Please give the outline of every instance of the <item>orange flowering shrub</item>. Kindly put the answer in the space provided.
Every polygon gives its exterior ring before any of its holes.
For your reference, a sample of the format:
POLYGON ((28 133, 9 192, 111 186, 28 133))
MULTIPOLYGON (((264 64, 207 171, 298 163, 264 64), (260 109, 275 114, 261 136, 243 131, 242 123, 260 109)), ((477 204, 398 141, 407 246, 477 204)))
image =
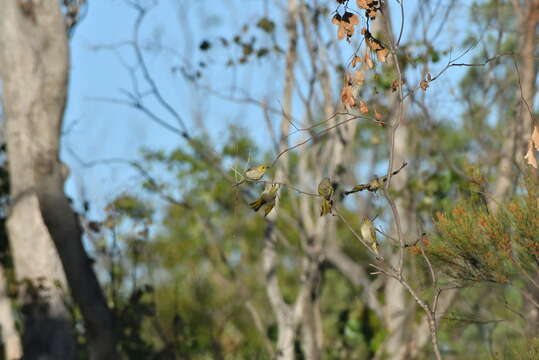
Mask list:
POLYGON ((459 281, 510 283, 518 279, 526 282, 530 273, 535 274, 539 269, 539 207, 537 193, 537 182, 529 178, 526 182, 526 193, 518 196, 500 206, 496 212, 489 211, 485 205, 470 200, 459 203, 450 213, 437 213, 435 219, 438 236, 435 244, 426 250, 428 254, 444 273, 452 279, 459 281))

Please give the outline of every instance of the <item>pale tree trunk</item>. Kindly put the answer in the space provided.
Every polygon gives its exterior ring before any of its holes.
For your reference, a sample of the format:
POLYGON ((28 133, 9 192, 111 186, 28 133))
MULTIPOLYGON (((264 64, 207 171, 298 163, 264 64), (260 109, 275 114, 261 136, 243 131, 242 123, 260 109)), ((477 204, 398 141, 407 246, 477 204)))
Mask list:
MULTIPOLYGON (((8 280, 4 271, 4 267, 0 264, 0 326, 1 336, 4 347, 4 358, 7 360, 19 360, 22 356, 22 344, 20 335, 16 328, 14 311, 10 297, 8 295, 8 280)), ((4 129, 5 131, 3 115, 0 112, 0 144, 5 143, 4 129)))
MULTIPOLYGON (((264 240, 263 263, 266 279, 266 292, 277 322, 278 333, 276 355, 276 359, 291 360, 295 359, 294 344, 298 323, 294 316, 292 308, 285 303, 281 293, 277 275, 278 255, 275 247, 276 243, 276 237, 274 231, 278 207, 267 217, 268 222, 264 240)), ((289 40, 286 59, 283 100, 283 115, 280 126, 279 153, 287 148, 290 123, 287 117, 291 115, 294 84, 294 69, 297 58, 297 0, 289 0, 287 15, 289 20, 288 27, 289 40)), ((275 176, 276 182, 282 182, 287 172, 288 167, 284 159, 278 166, 275 176)))
MULTIPOLYGON (((23 342, 25 359, 75 359, 75 340, 71 325, 71 317, 65 303, 66 280, 61 263, 42 218, 35 188, 33 156, 38 155, 39 145, 48 135, 35 132, 39 122, 50 123, 47 117, 62 116, 64 99, 55 97, 54 91, 42 92, 42 82, 60 82, 60 86, 66 86, 67 74, 62 73, 62 68, 67 68, 67 48, 67 39, 62 46, 52 41, 47 49, 41 42, 46 35, 38 29, 35 9, 25 15, 16 1, 4 1, 0 21, 0 40, 2 44, 0 65, 2 73, 7 151, 11 188, 11 207, 7 222, 7 227, 17 280, 23 284, 20 288, 23 322, 23 342), (38 56, 44 52, 55 53, 56 60, 50 62, 50 74, 46 74, 38 56), (48 113, 60 101, 61 110, 48 113)), ((39 17, 39 27, 51 29, 56 21, 50 16, 39 17)), ((56 36, 65 37, 65 30, 56 36)))
MULTIPOLYGON (((520 1, 512 0, 513 6, 517 17, 520 40, 519 52, 515 60, 518 61, 519 76, 518 83, 519 87, 517 91, 519 95, 519 116, 509 121, 507 131, 508 135, 504 137, 500 162, 498 169, 498 177, 489 206, 494 211, 498 208, 499 204, 510 194, 518 177, 517 166, 520 167, 520 173, 528 168, 524 161, 524 157, 534 124, 533 113, 536 90, 537 68, 535 54, 537 46, 537 27, 539 23, 539 0, 520 1)), ((539 312, 533 301, 525 300, 523 305, 527 320, 526 327, 526 334, 530 337, 536 337, 538 332, 539 312)), ((539 295, 534 285, 528 287, 528 291, 534 296, 535 300, 539 300, 539 295)))
POLYGON ((302 324, 302 346, 305 359, 310 360, 318 360, 322 359, 321 351, 323 344, 322 322, 320 310, 319 298, 317 295, 314 299, 308 300, 302 324))
POLYGON ((8 297, 7 290, 7 280, 2 266, 0 266, 0 317, 1 335, 4 347, 4 358, 7 360, 19 360, 22 356, 22 348, 21 339, 15 325, 15 320, 10 298, 8 297))
POLYGON ((84 319, 91 359, 111 359, 116 357, 111 316, 94 272, 82 246, 80 229, 77 217, 73 212, 63 191, 63 167, 58 158, 60 133, 66 98, 69 65, 66 29, 59 1, 26 1, 24 8, 18 1, 3 1, 0 16, 0 70, 2 75, 7 149, 12 201, 7 227, 17 279, 25 284, 21 287, 24 359, 75 359, 75 343, 71 317, 65 303, 67 283, 84 319))
POLYGON ((518 31, 520 35, 520 42, 519 51, 514 61, 518 61, 519 73, 518 87, 519 101, 519 116, 508 121, 507 135, 504 139, 500 162, 498 168, 498 177, 491 200, 489 205, 491 209, 495 210, 500 202, 509 195, 518 176, 516 165, 520 165, 522 171, 525 167, 524 158, 528 141, 531 135, 533 126, 533 118, 534 100, 536 89, 537 70, 535 52, 537 45, 537 27, 539 23, 539 0, 520 1, 514 0, 513 4, 518 20, 518 31))
MULTIPOLYGON (((385 299, 384 310, 384 319, 388 334, 388 338, 384 345, 384 351, 388 359, 396 360, 400 360, 404 359, 407 351, 407 340, 406 335, 410 333, 407 324, 407 318, 410 314, 411 310, 415 308, 415 303, 407 299, 404 287, 396 280, 392 278, 388 278, 385 283, 384 290, 385 299)), ((400 218, 402 232, 402 236, 406 239, 414 235, 413 219, 411 217, 411 213, 407 207, 408 199, 404 198, 400 198, 395 201, 400 218)), ((406 160, 409 153, 407 144, 408 136, 408 128, 405 123, 400 125, 395 135, 395 164, 400 164, 406 160)), ((397 192, 405 194, 404 188, 408 179, 408 172, 405 167, 399 174, 392 179, 392 188, 397 192)), ((399 255, 398 251, 391 255, 389 260, 394 267, 398 267, 399 255)))
MULTIPOLYGON (((385 301, 383 308, 383 318, 388 336, 381 349, 387 358, 393 360, 401 360, 405 358, 407 351, 407 328, 409 324, 408 317, 415 307, 415 303, 411 302, 406 296, 406 289, 395 279, 388 277, 385 282, 383 289, 385 301)), ((393 163, 395 167, 409 160, 408 135, 409 130, 405 118, 405 114, 399 114, 400 103, 396 93, 388 98, 390 108, 394 110, 386 121, 391 125, 388 130, 390 140, 392 129, 400 120, 394 138, 393 163)), ((404 240, 414 235, 414 221, 412 213, 408 207, 409 201, 405 187, 408 180, 408 169, 404 168, 400 173, 391 179, 391 189, 403 195, 394 201, 399 215, 402 234, 404 240)), ((372 25, 372 31, 376 34, 384 34, 386 41, 394 43, 395 39, 392 32, 391 15, 387 6, 383 14, 379 15, 372 25)), ((387 261, 395 268, 399 266, 399 248, 394 253, 390 254, 387 261)), ((395 219, 393 219, 393 228, 395 228, 395 219)), ((404 113, 404 104, 401 109, 404 113)))

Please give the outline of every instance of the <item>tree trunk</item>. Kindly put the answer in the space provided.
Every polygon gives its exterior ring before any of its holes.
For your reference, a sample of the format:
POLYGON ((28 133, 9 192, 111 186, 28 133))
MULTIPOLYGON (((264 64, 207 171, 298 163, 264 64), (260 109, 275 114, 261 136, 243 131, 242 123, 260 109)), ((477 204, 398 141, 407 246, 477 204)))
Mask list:
POLYGON ((534 98, 536 91, 536 85, 537 71, 535 55, 535 50, 537 46, 537 26, 539 22, 539 0, 532 0, 515 7, 518 20, 518 29, 521 36, 520 41, 519 62, 519 76, 518 83, 520 87, 519 92, 520 116, 509 120, 507 135, 502 145, 501 159, 498 168, 499 173, 490 205, 491 209, 495 210, 500 202, 507 196, 514 185, 517 174, 515 164, 521 165, 524 169, 524 155, 527 149, 527 144, 533 130, 533 120, 534 98))
MULTIPOLYGON (((54 31, 50 25, 56 21, 49 16, 36 18, 36 9, 32 8, 25 14, 16 1, 4 1, 0 16, 1 60, 0 65, 2 72, 7 151, 11 187, 10 192, 12 203, 7 223, 7 228, 17 279, 22 285, 19 292, 22 304, 24 356, 29 359, 75 359, 75 340, 71 325, 71 317, 64 301, 66 282, 61 263, 42 218, 35 189, 33 156, 39 153, 40 143, 45 142, 49 134, 35 134, 37 122, 50 123, 49 117, 62 115, 64 99, 58 99, 53 89, 42 90, 44 83, 59 81, 61 87, 66 87, 67 75, 60 72, 63 67, 67 68, 67 62, 62 54, 68 51, 52 41, 45 47, 46 32, 54 31), (45 52, 55 57, 49 64, 51 68, 46 69, 37 57, 45 52), (61 111, 48 112, 55 106, 61 106, 61 111), (42 94, 49 94, 48 99, 42 94)), ((65 37, 65 33, 61 32, 54 37, 65 37)), ((67 47, 67 40, 63 40, 63 47, 67 47)))
POLYGON ((85 322, 91 359, 111 359, 116 357, 111 315, 90 263, 83 248, 78 220, 63 191, 62 165, 58 158, 60 133, 66 98, 69 65, 66 29, 59 1, 31 1, 23 3, 3 0, 0 15, 0 70, 2 74, 8 163, 10 177, 12 206, 7 225, 17 278, 25 285, 21 287, 22 311, 24 325, 23 342, 25 359, 75 359, 75 343, 71 317, 65 302, 66 277, 74 299, 80 309, 85 322))
MULTIPOLYGON (((276 240, 274 231, 276 220, 276 214, 278 210, 277 207, 267 218, 267 227, 264 242, 263 263, 266 276, 266 291, 275 316, 277 320, 278 334, 276 354, 276 359, 289 360, 295 360, 294 342, 296 338, 296 333, 298 324, 292 313, 292 309, 285 303, 281 293, 276 271, 278 254, 275 248, 275 244, 276 240)), ((289 121, 286 117, 292 113, 292 106, 293 92, 295 83, 294 78, 294 69, 297 58, 297 27, 296 22, 298 6, 296 0, 289 0, 287 13, 289 17, 289 23, 287 28, 289 37, 285 69, 283 115, 280 126, 280 135, 278 149, 280 153, 288 147, 289 121)), ((275 178, 277 182, 282 182, 288 170, 287 161, 280 163, 276 171, 275 178)))
MULTIPOLYGON (((506 137, 502 145, 501 159, 498 168, 498 177, 489 206, 492 210, 496 210, 501 202, 509 195, 519 174, 515 165, 519 165, 522 171, 528 167, 524 160, 524 155, 527 149, 527 144, 532 132, 534 124, 533 113, 536 90, 537 68, 535 54, 537 46, 537 27, 539 23, 539 0, 532 0, 522 3, 517 1, 513 2, 518 21, 518 29, 521 36, 518 63, 519 71, 518 75, 520 115, 509 121, 506 137)), ((531 338, 536 337, 538 333, 539 311, 532 301, 525 299, 523 307, 527 318, 526 333, 531 338)), ((529 286, 528 290, 535 297, 535 301, 539 300, 535 286, 529 286)))
MULTIPOLYGON (((384 293, 386 301, 384 307, 384 316, 388 337, 384 347, 385 352, 390 360, 400 360, 404 359, 407 351, 407 338, 409 326, 407 319, 409 313, 408 309, 415 306, 406 296, 404 287, 396 280, 392 278, 387 278, 384 288, 384 293)), ((394 164, 401 164, 409 153, 408 144, 408 128, 406 124, 401 124, 398 129, 395 135, 395 153, 394 164)), ((407 209, 408 199, 404 198, 400 198, 395 201, 400 218, 402 230, 402 236, 406 239, 414 235, 413 228, 413 222, 409 215, 413 214, 407 209)), ((394 191, 405 194, 404 188, 408 179, 408 173, 406 168, 391 180, 392 188, 394 191)), ((391 256, 389 260, 393 266, 397 267, 399 259, 399 248, 391 256)))
POLYGON ((2 336, 2 340, 4 345, 4 358, 7 360, 19 360, 22 356, 22 348, 21 339, 15 325, 15 320, 10 298, 8 297, 7 290, 7 280, 2 266, 0 266, 0 323, 2 336))

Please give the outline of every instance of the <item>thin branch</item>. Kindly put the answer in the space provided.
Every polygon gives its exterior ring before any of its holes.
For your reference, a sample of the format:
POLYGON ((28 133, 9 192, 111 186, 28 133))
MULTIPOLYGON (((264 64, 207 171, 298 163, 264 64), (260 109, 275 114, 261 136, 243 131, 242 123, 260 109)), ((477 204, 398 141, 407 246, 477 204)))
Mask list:
POLYGON ((338 127, 349 122, 361 118, 365 118, 362 116, 353 116, 353 117, 342 121, 338 123, 316 133, 314 136, 310 137, 303 141, 299 143, 285 149, 280 152, 273 161, 271 166, 273 167, 279 159, 281 157, 288 152, 306 144, 316 139, 319 139, 321 136, 326 134, 338 127))
MULTIPOLYGON (((138 4, 137 4, 132 7, 138 11, 138 15, 135 21, 133 31, 134 31, 133 38, 133 47, 138 64, 140 66, 144 78, 150 87, 157 101, 176 119, 182 130, 181 134, 185 137, 189 137, 188 129, 184 121, 178 112, 164 98, 150 73, 141 50, 139 43, 139 34, 142 23, 145 17, 152 6, 144 8, 138 4)), ((135 3, 129 2, 133 4, 135 3)))
POLYGON ((367 248, 367 250, 373 254, 378 260, 383 260, 383 258, 378 255, 373 249, 371 245, 367 244, 364 240, 363 237, 358 234, 345 218, 334 206, 333 210, 335 213, 347 227, 356 239, 358 239, 363 246, 367 248))

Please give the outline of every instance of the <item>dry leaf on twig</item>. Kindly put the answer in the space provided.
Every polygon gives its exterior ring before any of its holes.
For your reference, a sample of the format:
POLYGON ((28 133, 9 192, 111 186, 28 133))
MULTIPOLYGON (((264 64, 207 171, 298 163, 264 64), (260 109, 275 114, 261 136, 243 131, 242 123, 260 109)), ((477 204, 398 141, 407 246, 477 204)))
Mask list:
POLYGON ((530 139, 528 143, 528 150, 525 156, 524 157, 527 161, 528 164, 536 169, 538 168, 537 164, 537 160, 535 154, 535 150, 533 140, 530 139))
POLYGON ((360 113, 365 114, 369 112, 368 106, 367 105, 364 101, 360 101, 359 105, 359 109, 360 113))

